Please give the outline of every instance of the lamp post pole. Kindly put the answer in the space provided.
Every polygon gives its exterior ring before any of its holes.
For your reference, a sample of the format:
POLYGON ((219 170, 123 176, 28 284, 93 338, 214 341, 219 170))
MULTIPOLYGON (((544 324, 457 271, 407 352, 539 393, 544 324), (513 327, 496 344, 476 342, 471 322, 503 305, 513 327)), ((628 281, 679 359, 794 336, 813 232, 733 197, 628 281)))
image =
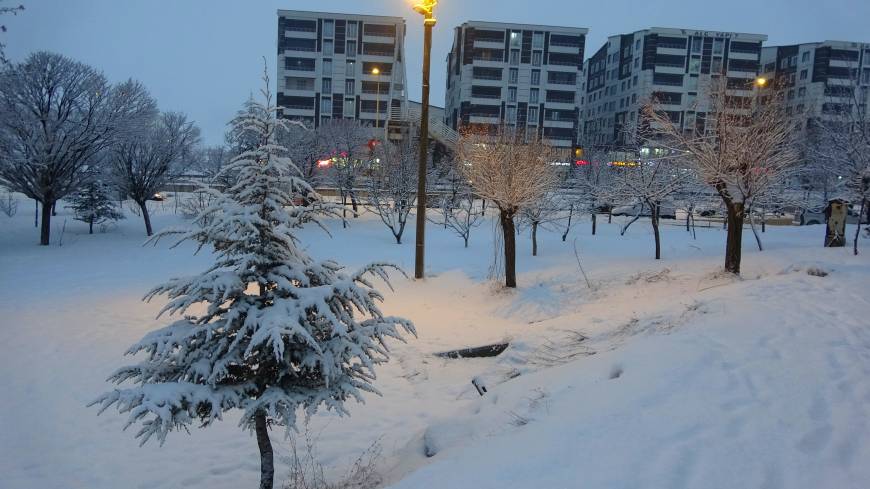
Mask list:
POLYGON ((376 128, 380 128, 380 113, 379 109, 380 103, 380 71, 378 67, 373 68, 372 72, 376 77, 376 128))
POLYGON ((428 128, 429 122, 428 117, 429 101, 430 57, 432 38, 432 29, 436 22, 432 12, 438 0, 423 0, 420 4, 414 5, 414 10, 424 16, 424 43, 423 52, 421 112, 419 150, 416 229, 415 264, 415 279, 424 279, 425 254, 426 194, 426 178, 428 147, 428 128))

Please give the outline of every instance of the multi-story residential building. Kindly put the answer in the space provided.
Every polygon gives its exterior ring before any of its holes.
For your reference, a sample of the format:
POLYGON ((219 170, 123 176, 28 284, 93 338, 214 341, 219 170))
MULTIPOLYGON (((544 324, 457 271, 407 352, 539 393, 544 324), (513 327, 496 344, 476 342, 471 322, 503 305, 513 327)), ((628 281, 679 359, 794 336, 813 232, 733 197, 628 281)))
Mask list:
POLYGON ((705 130, 707 99, 699 95, 716 78, 725 78, 729 97, 747 97, 753 94, 755 80, 759 73, 762 42, 767 39, 766 35, 656 27, 627 34, 611 36, 605 44, 584 63, 581 86, 582 122, 578 139, 582 145, 617 148, 625 145, 633 136, 644 104, 654 99, 669 115, 672 121, 687 129, 705 130))
POLYGON ((765 47, 762 52, 763 75, 772 81, 772 85, 785 92, 787 110, 796 117, 802 118, 801 130, 805 133, 813 120, 839 120, 845 115, 867 117, 868 94, 870 90, 870 43, 835 41, 825 41, 785 46, 765 47))
POLYGON ((278 26, 277 101, 284 117, 298 119, 317 127, 329 118, 353 118, 373 126, 384 127, 392 120, 404 120, 407 112, 406 77, 404 58, 405 23, 403 18, 378 16, 278 10, 278 26))
POLYGON ((539 134, 556 147, 570 149, 576 141, 579 107, 580 74, 582 67, 587 29, 580 28, 470 21, 455 28, 453 47, 447 58, 447 85, 445 108, 445 123, 456 131, 466 126, 507 124, 527 130, 526 134, 539 134))

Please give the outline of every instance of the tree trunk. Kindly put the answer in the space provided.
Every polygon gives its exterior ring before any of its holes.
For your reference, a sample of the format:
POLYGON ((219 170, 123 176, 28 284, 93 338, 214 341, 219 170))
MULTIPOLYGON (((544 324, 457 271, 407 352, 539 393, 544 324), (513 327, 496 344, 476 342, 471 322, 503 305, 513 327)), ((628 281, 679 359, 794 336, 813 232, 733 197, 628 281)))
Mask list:
POLYGON ((687 207, 686 213, 687 211, 686 219, 685 223, 687 232, 690 232, 690 222, 692 215, 692 211, 691 207, 687 207))
POLYGON ((463 236, 464 242, 464 247, 467 248, 468 248, 469 237, 470 236, 467 235, 463 236))
POLYGON ((594 210, 593 211, 591 218, 592 230, 592 236, 596 235, 597 221, 597 216, 594 210))
POLYGON ((766 212, 764 208, 762 208, 761 221, 761 232, 764 233, 766 232, 766 212))
POLYGON ((53 216, 57 216, 56 207, 56 201, 54 201, 51 205, 51 215, 53 216))
POLYGON ((145 225, 146 231, 146 235, 150 237, 153 233, 152 224, 151 225, 150 215, 148 211, 147 205, 147 201, 140 201, 142 202, 137 201, 137 203, 141 209, 143 218, 145 225))
POLYGON ((655 248, 655 259, 657 260, 661 259, 661 246, 660 241, 659 218, 659 204, 657 203, 650 206, 652 207, 651 214, 651 224, 654 232, 655 248))
POLYGON ((341 194, 342 204, 342 222, 343 228, 347 227, 346 213, 347 203, 347 196, 346 194, 342 192, 341 194))
POLYGON ((750 209, 749 217, 750 227, 753 233, 759 251, 763 251, 763 247, 762 242, 756 228, 754 220, 754 216, 750 209))
POLYGON ((34 227, 37 228, 39 227, 39 201, 35 199, 34 198, 35 206, 34 223, 34 227))
POLYGON ((862 198, 860 211, 858 217, 856 230, 853 243, 853 252, 856 257, 858 254, 858 242, 865 209, 866 205, 866 198, 862 198))
POLYGON ((608 211, 608 224, 611 224, 612 222, 612 206, 608 211))
POLYGON ((273 489, 274 479, 274 470, 273 449, 269 437, 266 416, 261 410, 254 415, 255 425, 255 430, 261 461, 261 474, 260 489, 273 489))
POLYGON ((726 203, 727 217, 727 230, 725 258, 725 271, 739 275, 740 271, 742 244, 742 236, 744 217, 744 207, 742 202, 734 202, 732 203, 726 203))
POLYGON ((562 235, 562 241, 565 242, 571 227, 571 223, 573 215, 573 203, 571 203, 569 209, 569 215, 568 220, 565 231, 562 235))
POLYGON ((514 221, 514 217, 515 211, 500 209, 500 221, 503 233, 504 245, 504 257, 505 283, 506 287, 516 288, 516 235, 514 221))
POLYGON ((532 240, 532 256, 537 256, 537 251, 538 247, 537 244, 537 233, 538 223, 533 221, 532 226, 532 230, 531 234, 532 240))
POLYGON ((54 203, 50 201, 44 201, 41 213, 40 243, 40 245, 47 246, 50 244, 50 228, 52 212, 51 211, 54 203))
POLYGON ((353 211, 353 217, 355 218, 359 217, 357 200, 354 192, 352 190, 350 193, 352 209, 353 211))
POLYGON ((89 228, 89 234, 93 235, 93 228, 94 220, 95 219, 91 218, 88 220, 89 228))

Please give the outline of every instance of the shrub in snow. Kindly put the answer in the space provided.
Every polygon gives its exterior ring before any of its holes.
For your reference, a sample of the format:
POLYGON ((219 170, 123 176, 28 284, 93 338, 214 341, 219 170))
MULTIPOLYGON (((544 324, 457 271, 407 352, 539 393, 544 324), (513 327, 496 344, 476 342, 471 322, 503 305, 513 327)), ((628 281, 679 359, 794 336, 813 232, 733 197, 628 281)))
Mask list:
POLYGON ((163 231, 155 239, 178 232, 179 242, 192 241, 215 248, 215 263, 198 276, 173 279, 147 293, 146 300, 165 294, 170 300, 160 313, 190 313, 189 307, 202 304, 202 312, 191 314, 149 334, 129 349, 127 354, 146 353, 142 362, 121 368, 109 378, 116 383, 134 383, 102 395, 91 404, 99 404, 101 412, 113 406, 129 416, 127 425, 141 424, 136 435, 143 444, 154 436, 162 443, 170 430, 185 429, 195 421, 203 427, 221 419, 225 411, 241 410, 240 427, 255 431, 261 458, 261 488, 272 488, 274 475, 273 455, 267 427, 274 424, 294 429, 298 409, 309 416, 321 407, 346 415, 345 400, 361 401, 363 392, 376 392, 374 366, 388 359, 387 337, 401 339, 400 330, 414 334, 413 324, 406 319, 384 316, 377 305, 383 296, 372 286, 371 275, 387 280, 386 265, 376 263, 350 274, 334 261, 317 262, 306 254, 294 232, 305 222, 316 221, 318 212, 324 212, 314 191, 302 178, 274 136, 284 121, 278 120, 266 77, 262 110, 241 113, 231 124, 257 135, 257 146, 238 155, 226 169, 238 175, 237 183, 221 193, 214 192, 215 202, 196 220, 202 225, 188 232, 163 231), (293 205, 301 193, 315 201, 308 208, 293 205))
POLYGON ((71 197, 71 203, 68 207, 74 211, 75 219, 87 223, 89 227, 89 234, 93 234, 93 229, 95 224, 101 224, 108 221, 124 219, 124 215, 117 207, 110 197, 110 188, 99 179, 92 179, 83 184, 79 191, 71 197))

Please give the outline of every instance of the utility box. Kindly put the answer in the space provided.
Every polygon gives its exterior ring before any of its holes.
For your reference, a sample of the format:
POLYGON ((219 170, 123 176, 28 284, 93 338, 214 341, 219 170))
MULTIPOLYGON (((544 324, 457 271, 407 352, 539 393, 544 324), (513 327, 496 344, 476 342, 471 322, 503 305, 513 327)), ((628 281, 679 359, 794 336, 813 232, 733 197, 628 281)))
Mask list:
POLYGON ((825 210, 826 222, 827 220, 825 243, 825 247, 844 247, 846 242, 845 228, 848 210, 848 202, 841 199, 834 199, 829 202, 825 210))

